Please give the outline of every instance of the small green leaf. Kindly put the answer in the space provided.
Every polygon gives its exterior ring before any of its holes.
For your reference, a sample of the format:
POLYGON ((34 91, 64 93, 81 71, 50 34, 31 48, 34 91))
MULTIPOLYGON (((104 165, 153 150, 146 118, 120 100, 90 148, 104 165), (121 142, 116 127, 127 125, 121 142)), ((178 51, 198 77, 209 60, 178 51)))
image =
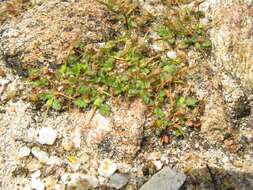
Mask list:
POLYGON ((72 96, 74 93, 74 89, 72 87, 68 87, 66 90, 66 94, 69 96, 72 96))
POLYGON ((160 108, 155 108, 154 113, 157 118, 161 118, 165 116, 165 115, 164 111, 160 108))
POLYGON ((102 103, 102 99, 100 97, 96 97, 96 99, 94 101, 94 106, 99 107, 100 107, 102 103))
POLYGON ((78 92, 82 95, 89 94, 91 90, 89 87, 81 86, 80 88, 79 86, 78 92))
POLYGON ((39 94, 39 98, 40 100, 45 102, 49 99, 52 99, 53 98, 53 94, 50 92, 44 92, 39 94))
POLYGON ((158 30, 157 32, 160 37, 164 37, 168 36, 172 34, 172 32, 169 28, 165 26, 161 26, 158 30))
POLYGON ((37 80, 33 83, 34 88, 35 87, 45 87, 49 85, 49 83, 48 79, 44 78, 41 79, 37 80))
POLYGON ((209 49, 213 46, 212 45, 210 40, 205 40, 201 45, 202 48, 205 49, 209 49))
POLYGON ((198 101, 196 98, 192 97, 187 97, 185 101, 186 106, 195 107, 197 105, 198 101))
POLYGON ((103 70, 107 71, 111 71, 113 68, 115 60, 114 58, 110 58, 107 60, 106 61, 103 66, 103 70))
POLYGON ((184 133, 182 129, 181 128, 177 128, 175 132, 175 135, 178 137, 184 137, 184 133))
POLYGON ((109 116, 111 112, 111 110, 110 106, 106 104, 102 104, 99 108, 100 113, 104 116, 109 116))
POLYGON ((59 100, 55 99, 53 99, 52 103, 52 107, 51 105, 52 109, 53 109, 57 111, 61 110, 61 105, 59 100))
POLYGON ((76 98, 78 99, 74 100, 74 105, 78 107, 79 109, 86 108, 88 105, 84 99, 82 98, 76 98))
POLYGON ((185 98, 181 96, 177 98, 176 103, 177 107, 180 108, 185 106, 185 98))
POLYGON ((177 68, 176 65, 169 64, 171 65, 167 65, 163 67, 163 71, 168 73, 168 74, 172 75, 176 72, 177 68))
POLYGON ((52 107, 53 102, 53 98, 51 98, 47 100, 46 103, 48 107, 52 107))

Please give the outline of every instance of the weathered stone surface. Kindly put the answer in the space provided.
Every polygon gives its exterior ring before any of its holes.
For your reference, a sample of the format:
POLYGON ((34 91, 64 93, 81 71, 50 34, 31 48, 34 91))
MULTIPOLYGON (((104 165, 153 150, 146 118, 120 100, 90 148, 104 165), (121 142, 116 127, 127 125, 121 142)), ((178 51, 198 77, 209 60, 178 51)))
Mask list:
MULTIPOLYGON (((86 123, 90 127, 85 132, 87 145, 94 150, 99 152, 103 154, 114 156, 119 159, 126 158, 133 158, 140 149, 141 144, 143 136, 143 128, 145 120, 145 114, 146 106, 139 100, 137 100, 129 105, 123 103, 119 109, 113 108, 113 114, 109 118, 104 117, 98 113, 94 115, 94 116, 90 124, 86 123)), ((86 117, 89 118, 90 116, 86 117)), ((86 120, 89 121, 89 119, 86 120)))
POLYGON ((253 88, 253 35, 252 31, 253 23, 253 9, 252 2, 250 3, 245 2, 237 0, 231 0, 227 1, 223 0, 217 3, 217 7, 213 12, 213 20, 214 26, 211 32, 211 38, 213 45, 214 60, 212 63, 216 65, 218 71, 226 71, 232 74, 233 77, 239 80, 242 85, 248 90, 252 92, 253 88))
POLYGON ((129 176, 126 174, 121 174, 115 173, 115 174, 111 176, 109 183, 110 187, 112 187, 116 189, 120 189, 126 185, 129 179, 129 176))
POLYGON ((187 177, 183 174, 175 171, 168 167, 165 167, 151 178, 148 182, 143 185, 140 190, 179 190, 180 188, 183 184, 186 178, 187 177))
POLYGON ((16 18, 4 23, 0 28, 0 46, 6 58, 9 65, 16 66, 21 64, 38 65, 49 63, 52 64, 59 64, 63 62, 75 44, 80 40, 87 43, 92 43, 102 41, 109 38, 113 33, 112 25, 110 23, 111 16, 107 10, 101 5, 95 1, 90 0, 84 1, 73 1, 50 0, 48 1, 44 1, 25 12, 16 18))

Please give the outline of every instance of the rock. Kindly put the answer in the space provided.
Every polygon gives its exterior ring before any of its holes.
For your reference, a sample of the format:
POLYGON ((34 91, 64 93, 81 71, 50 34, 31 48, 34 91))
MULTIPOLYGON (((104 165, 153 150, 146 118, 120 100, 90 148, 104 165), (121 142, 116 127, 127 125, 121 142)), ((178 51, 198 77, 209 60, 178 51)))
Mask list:
POLYGON ((161 161, 160 160, 157 160, 153 161, 153 162, 157 170, 160 170, 161 169, 163 165, 161 161))
POLYGON ((100 165, 100 167, 98 169, 98 173, 102 176, 106 177, 110 177, 117 169, 117 164, 108 159, 104 159, 100 165))
POLYGON ((157 160, 161 159, 162 154, 160 153, 162 152, 151 152, 153 153, 149 153, 147 156, 147 159, 150 160, 157 160))
POLYGON ((30 155, 31 150, 29 150, 31 149, 25 146, 23 147, 21 147, 18 152, 18 157, 22 158, 30 155))
POLYGON ((49 127, 43 127, 45 128, 41 128, 39 131, 39 135, 38 140, 40 144, 42 144, 53 145, 57 137, 57 133, 53 128, 49 127))
POLYGON ((186 179, 186 177, 184 174, 177 172, 173 170, 169 167, 166 167, 164 168, 153 176, 152 176, 150 180, 143 185, 140 189, 141 190, 179 190, 180 188, 183 184, 186 179))
MULTIPOLYGON (((111 117, 105 117, 97 112, 94 116, 91 122, 86 124, 88 126, 86 131, 83 133, 87 135, 85 139, 88 146, 94 151, 104 155, 104 157, 108 157, 112 155, 117 159, 131 159, 135 157, 137 152, 139 151, 143 136, 143 128, 145 120, 145 115, 146 107, 139 99, 130 104, 123 103, 118 107, 112 107, 112 111, 113 113, 111 117)), ((89 121, 90 116, 88 116, 86 121, 89 121)))
POLYGON ((42 164, 36 160, 32 160, 32 161, 28 163, 26 167, 27 167, 27 169, 31 172, 38 170, 42 167, 42 164))
POLYGON ((68 151, 68 152, 72 150, 74 146, 75 145, 71 142, 67 141, 68 142, 64 142, 63 145, 64 150, 68 151))
POLYGON ((126 185, 128 183, 129 177, 127 174, 120 174, 116 173, 114 174, 110 177, 109 186, 114 188, 116 189, 120 189, 126 185))
POLYGON ((81 1, 66 1, 56 0, 54 1, 43 1, 42 5, 36 4, 20 16, 15 19, 11 20, 0 27, 0 46, 6 58, 9 65, 14 67, 22 65, 34 65, 59 64, 63 62, 78 41, 82 41, 86 43, 92 43, 107 40, 114 34, 114 28, 110 20, 112 15, 104 6, 93 0, 81 1))
POLYGON ((31 187, 35 190, 44 190, 45 189, 45 185, 44 184, 41 180, 36 178, 32 178, 31 187))
POLYGON ((33 147, 31 153, 32 151, 32 153, 40 162, 45 163, 47 162, 49 158, 48 153, 41 150, 37 147, 33 147))
POLYGON ((30 142, 35 143, 37 139, 38 131, 37 129, 33 128, 29 128, 27 131, 27 133, 24 140, 28 142, 30 142))
POLYGON ((86 174, 85 178, 93 188, 96 188, 99 184, 98 180, 95 176, 87 175, 86 174))
POLYGON ((253 53, 252 55, 253 47, 253 37, 252 32, 253 18, 252 14, 253 10, 253 6, 247 6, 246 3, 242 3, 239 1, 223 1, 217 3, 216 8, 211 12, 213 21, 218 23, 210 32, 210 37, 212 41, 213 45, 213 59, 212 64, 217 67, 217 71, 227 72, 232 75, 233 78, 239 81, 240 86, 242 86, 251 92, 252 92, 253 88, 253 53))
POLYGON ((167 55, 168 58, 172 59, 176 59, 177 57, 177 53, 174 51, 168 51, 166 55, 167 55))
POLYGON ((18 85, 17 80, 12 81, 9 85, 8 83, 7 86, 4 90, 5 91, 2 90, 1 90, 3 94, 2 95, 0 98, 0 100, 4 101, 9 100, 15 97, 18 93, 19 89, 18 85))
POLYGON ((57 166, 61 165, 63 162, 59 157, 55 156, 50 156, 52 157, 49 157, 48 161, 45 163, 48 165, 55 166, 53 165, 57 166))

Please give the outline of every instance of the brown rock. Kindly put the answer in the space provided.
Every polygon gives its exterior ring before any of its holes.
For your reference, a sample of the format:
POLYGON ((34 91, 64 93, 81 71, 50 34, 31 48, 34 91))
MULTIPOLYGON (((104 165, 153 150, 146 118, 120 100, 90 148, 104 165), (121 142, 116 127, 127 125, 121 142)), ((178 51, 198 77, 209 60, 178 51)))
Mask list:
POLYGON ((109 38, 114 34, 110 20, 112 17, 105 7, 93 0, 81 1, 71 1, 49 0, 50 1, 45 1, 40 5, 36 5, 16 18, 11 20, 0 27, 0 46, 6 58, 8 64, 15 66, 22 64, 33 65, 58 64, 62 63, 68 55, 75 44, 80 40, 86 43, 92 43, 102 41, 109 38))
POLYGON ((140 145, 142 141, 143 133, 143 127, 145 120, 145 115, 144 113, 146 109, 144 105, 141 101, 137 100, 129 105, 125 104, 121 105, 120 109, 113 111, 112 117, 108 118, 102 116, 98 113, 94 116, 90 124, 89 129, 84 133, 87 135, 86 140, 87 145, 95 151, 105 154, 114 155, 116 158, 123 159, 133 158, 140 149, 140 145))

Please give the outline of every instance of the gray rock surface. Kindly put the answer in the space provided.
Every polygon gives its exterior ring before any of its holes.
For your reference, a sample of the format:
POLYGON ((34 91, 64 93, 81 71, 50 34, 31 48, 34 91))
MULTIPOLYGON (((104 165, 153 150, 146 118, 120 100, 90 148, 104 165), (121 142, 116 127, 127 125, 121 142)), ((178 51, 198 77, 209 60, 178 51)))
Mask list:
POLYGON ((153 176, 150 180, 143 185, 140 190, 179 190, 179 189, 183 184, 186 179, 186 176, 182 173, 180 173, 171 169, 170 167, 166 167, 164 168, 153 176))
POLYGON ((129 177, 127 174, 120 174, 116 173, 110 177, 109 186, 114 188, 116 189, 120 189, 126 185, 128 183, 129 177))

